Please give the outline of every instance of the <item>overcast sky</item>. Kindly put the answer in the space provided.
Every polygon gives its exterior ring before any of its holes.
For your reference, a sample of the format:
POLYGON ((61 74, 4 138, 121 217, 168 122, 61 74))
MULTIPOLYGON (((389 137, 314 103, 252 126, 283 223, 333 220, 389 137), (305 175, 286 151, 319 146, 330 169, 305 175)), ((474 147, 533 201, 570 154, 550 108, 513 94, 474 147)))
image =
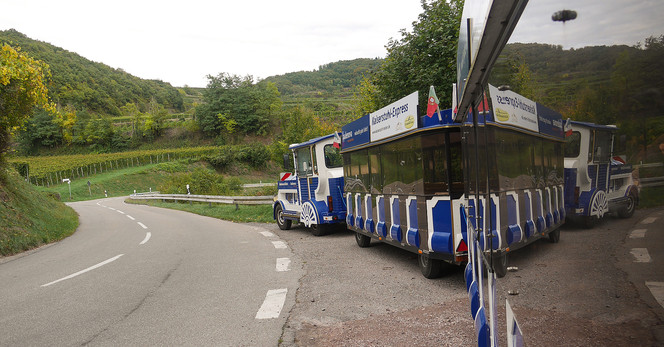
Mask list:
POLYGON ((93 61, 100 62, 146 79, 159 79, 177 86, 204 87, 207 83, 206 74, 216 75, 221 72, 265 78, 269 76, 304 70, 309 71, 327 63, 358 58, 384 58, 386 54, 385 46, 391 38, 400 39, 399 29, 410 29, 422 10, 419 0, 342 0, 328 1, 306 0, 275 0, 233 1, 195 0, 180 1, 126 0, 103 1, 85 0, 0 0, 0 31, 13 28, 33 39, 44 41, 73 52, 93 61))
POLYGON ((562 46, 566 49, 573 47, 578 48, 587 46, 624 44, 631 45, 644 42, 645 37, 664 35, 664 0, 530 0, 516 28, 511 37, 510 42, 531 42, 548 43, 562 46), (577 12, 577 18, 564 23, 551 21, 552 14, 563 9, 573 10, 577 12))

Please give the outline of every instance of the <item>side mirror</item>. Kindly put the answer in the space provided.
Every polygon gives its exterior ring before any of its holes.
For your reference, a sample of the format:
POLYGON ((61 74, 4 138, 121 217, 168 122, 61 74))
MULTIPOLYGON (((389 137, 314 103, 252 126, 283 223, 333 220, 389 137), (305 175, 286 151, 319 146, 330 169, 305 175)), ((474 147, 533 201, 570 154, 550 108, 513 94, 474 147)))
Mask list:
POLYGON ((293 163, 290 158, 290 156, 289 154, 285 154, 283 155, 284 165, 284 169, 288 170, 292 170, 293 168, 293 163))

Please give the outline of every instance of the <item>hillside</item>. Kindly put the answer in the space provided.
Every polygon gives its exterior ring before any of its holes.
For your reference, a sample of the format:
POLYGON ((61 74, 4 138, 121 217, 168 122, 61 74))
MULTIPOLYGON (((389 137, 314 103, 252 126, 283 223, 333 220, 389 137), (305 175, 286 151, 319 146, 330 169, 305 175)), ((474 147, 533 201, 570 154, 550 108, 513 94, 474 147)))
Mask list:
POLYGON ((348 117, 354 118, 359 115, 353 114, 353 95, 355 87, 360 84, 364 76, 372 73, 382 64, 383 59, 358 58, 358 59, 334 62, 320 66, 318 70, 292 72, 287 74, 268 77, 264 81, 275 83, 281 95, 282 101, 285 107, 303 105, 314 111, 315 114, 323 119, 338 123, 348 117))
POLYGON ((49 65, 52 77, 48 86, 51 99, 62 106, 71 105, 78 110, 84 110, 93 113, 117 116, 121 115, 120 107, 128 103, 133 103, 137 105, 148 105, 153 97, 157 103, 172 111, 180 112, 184 111, 184 103, 182 95, 168 83, 156 80, 145 80, 129 74, 119 69, 112 68, 104 64, 91 61, 77 54, 52 45, 48 43, 32 39, 14 29, 0 31, 0 44, 7 43, 13 46, 17 46, 34 58, 43 61, 49 65))
POLYGON ((72 234, 78 226, 78 216, 71 208, 51 197, 37 191, 33 185, 27 183, 12 170, 7 170, 4 164, 0 164, 0 257, 17 253, 46 244, 60 240, 72 234))

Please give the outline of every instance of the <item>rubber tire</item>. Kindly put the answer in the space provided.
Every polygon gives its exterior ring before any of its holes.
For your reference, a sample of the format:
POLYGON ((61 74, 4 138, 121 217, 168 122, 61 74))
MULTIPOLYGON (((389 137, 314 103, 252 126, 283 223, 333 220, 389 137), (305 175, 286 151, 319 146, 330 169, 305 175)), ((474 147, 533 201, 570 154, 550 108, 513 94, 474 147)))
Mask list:
POLYGON ((288 230, 290 229, 292 224, 292 220, 286 219, 284 218, 283 214, 283 210, 281 206, 279 205, 278 204, 275 210, 275 214, 278 227, 282 230, 288 230))
POLYGON ((442 274, 443 266, 444 261, 439 259, 434 259, 430 258, 428 254, 423 253, 418 255, 418 264, 421 272, 424 277, 428 279, 434 279, 440 277, 442 274))
POLYGON ((559 242, 560 238, 560 228, 558 228, 553 231, 551 231, 548 235, 549 241, 554 244, 559 242))
POLYGON ((493 264, 493 269, 495 273, 497 278, 502 278, 506 275, 507 271, 508 263, 508 258, 507 253, 503 252, 499 255, 494 255, 492 260, 493 264))
POLYGON ((633 193, 628 195, 628 204, 625 208, 618 210, 618 214, 620 218, 630 218, 634 213, 636 206, 636 198, 634 194, 633 193))
POLYGON ((358 232, 355 233, 355 238, 356 242, 359 247, 364 248, 369 247, 369 246, 371 242, 371 237, 369 236, 367 236, 358 232))
POLYGON ((587 229, 591 229, 594 228, 595 225, 598 224, 599 219, 597 217, 591 216, 583 216, 581 220, 583 228, 587 229))
POLYGON ((329 231, 329 225, 325 225, 313 224, 310 227, 310 228, 312 235, 317 236, 322 236, 326 235, 329 231))

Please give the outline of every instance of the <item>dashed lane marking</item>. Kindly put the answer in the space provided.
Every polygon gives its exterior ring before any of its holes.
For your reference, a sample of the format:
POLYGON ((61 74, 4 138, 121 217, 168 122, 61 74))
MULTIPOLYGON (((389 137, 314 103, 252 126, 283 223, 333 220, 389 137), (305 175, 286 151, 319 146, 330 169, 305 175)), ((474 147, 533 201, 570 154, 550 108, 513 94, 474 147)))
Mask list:
POLYGON ((59 279, 45 284, 41 285, 41 287, 44 287, 52 285, 62 281, 70 279, 90 271, 95 269, 112 262, 124 255, 125 254, 120 254, 112 258, 106 260, 97 264, 75 273, 59 279))
POLYGON ((631 239, 638 238, 644 238, 647 229, 635 229, 630 233, 629 238, 633 238, 631 239))
POLYGON ((283 241, 272 241, 272 243, 276 249, 285 249, 287 248, 287 244, 283 241))
POLYGON ((651 293, 660 305, 660 306, 664 307, 664 282, 652 282, 646 281, 646 286, 650 289, 651 293))
POLYGON ((147 232, 145 237, 144 240, 138 245, 142 245, 148 242, 148 241, 151 237, 151 232, 147 232))
POLYGON ((279 272, 290 271, 290 268, 289 268, 291 260, 288 258, 277 258, 276 261, 276 271, 279 272))
POLYGON ((115 211, 121 214, 126 214, 124 212, 120 210, 117 210, 115 211))
POLYGON ((127 217, 133 221, 135 220, 135 218, 129 215, 126 215, 127 217))
POLYGON ((271 237, 275 236, 272 232, 266 231, 262 231, 260 232, 263 236, 267 237, 271 237))
POLYGON ((138 226, 139 225, 144 229, 148 229, 148 227, 142 223, 141 222, 137 222, 138 226))
POLYGON ((630 252, 635 258, 635 262, 651 262, 651 258, 648 252, 647 248, 632 248, 630 252))
POLYGON ((286 297, 287 293, 287 289, 283 289, 269 290, 263 303, 257 313, 254 319, 269 319, 278 318, 285 302, 286 297))
POLYGON ((644 219, 640 222, 643 224, 649 224, 654 223, 657 219, 657 217, 649 217, 644 219))

